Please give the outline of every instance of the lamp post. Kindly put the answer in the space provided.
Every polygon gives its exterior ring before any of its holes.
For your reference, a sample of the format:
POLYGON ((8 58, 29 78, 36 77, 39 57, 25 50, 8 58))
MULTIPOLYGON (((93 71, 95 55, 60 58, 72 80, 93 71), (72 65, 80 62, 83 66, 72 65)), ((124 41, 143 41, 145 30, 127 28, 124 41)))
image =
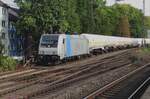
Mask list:
POLYGON ((145 0, 143 0, 143 14, 145 14, 145 0))
POLYGON ((117 0, 115 0, 115 4, 117 4, 117 0))
POLYGON ((144 19, 145 13, 145 0, 143 0, 143 20, 142 18, 143 24, 143 46, 144 48, 146 44, 145 35, 146 37, 145 32, 144 20, 145 18, 144 19))

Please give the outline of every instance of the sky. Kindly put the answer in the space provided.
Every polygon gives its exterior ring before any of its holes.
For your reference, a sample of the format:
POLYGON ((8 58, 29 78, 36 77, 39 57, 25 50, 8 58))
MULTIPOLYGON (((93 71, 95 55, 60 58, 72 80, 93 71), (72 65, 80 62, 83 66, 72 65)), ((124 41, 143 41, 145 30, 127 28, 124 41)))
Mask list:
MULTIPOLYGON (((143 0, 123 0, 119 3, 125 3, 130 4, 135 7, 143 10, 143 0)), ((150 0, 145 0, 145 11, 144 11, 146 16, 150 16, 150 0)), ((107 0, 107 5, 109 5, 109 6, 114 4, 116 0, 107 0)))

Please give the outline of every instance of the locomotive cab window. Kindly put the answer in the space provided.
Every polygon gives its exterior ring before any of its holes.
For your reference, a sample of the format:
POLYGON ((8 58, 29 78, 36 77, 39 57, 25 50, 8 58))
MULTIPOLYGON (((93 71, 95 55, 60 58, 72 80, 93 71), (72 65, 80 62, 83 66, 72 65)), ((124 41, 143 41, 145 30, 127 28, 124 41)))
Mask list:
POLYGON ((65 39, 63 39, 63 44, 65 44, 65 39))
POLYGON ((55 48, 58 46, 58 40, 59 36, 57 35, 44 35, 42 38, 41 43, 41 47, 55 48))

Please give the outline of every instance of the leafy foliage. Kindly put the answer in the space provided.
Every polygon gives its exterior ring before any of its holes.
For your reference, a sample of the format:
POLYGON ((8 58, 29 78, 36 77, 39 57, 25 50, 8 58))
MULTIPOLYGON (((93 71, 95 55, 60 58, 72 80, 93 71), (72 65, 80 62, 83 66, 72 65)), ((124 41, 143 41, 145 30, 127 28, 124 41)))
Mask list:
POLYGON ((13 59, 9 57, 4 56, 0 56, 0 71, 14 70, 16 69, 17 62, 13 59))
POLYGON ((146 29, 150 29, 150 17, 145 17, 145 22, 144 20, 145 27, 146 29))
POLYGON ((117 23, 116 16, 116 15, 112 8, 106 7, 105 8, 101 8, 96 10, 96 18, 95 18, 97 26, 96 28, 96 32, 101 34, 108 35, 113 35, 113 33, 117 32, 115 31, 116 27, 116 21, 117 23))
POLYGON ((143 21, 142 23, 143 19, 143 15, 141 11, 127 4, 119 5, 117 4, 113 6, 114 11, 116 11, 117 19, 118 21, 119 19, 120 18, 124 16, 127 16, 129 21, 131 36, 134 37, 142 37, 142 31, 143 33, 142 29, 143 25, 142 27, 143 23, 142 25, 143 21))
POLYGON ((0 40, 0 71, 14 70, 16 67, 17 62, 13 59, 9 57, 5 56, 3 56, 4 46, 1 41, 1 38, 0 40))
POLYGON ((22 31, 26 33, 28 32, 35 33, 39 33, 39 34, 51 32, 60 31, 64 31, 64 32, 68 30, 73 31, 80 31, 80 23, 78 15, 76 12, 76 0, 16 0, 16 1, 20 7, 21 11, 20 16, 20 20, 19 20, 17 25, 19 30, 22 32, 22 31))
POLYGON ((53 33, 57 31, 62 32, 70 31, 71 32, 90 33, 94 33, 108 35, 118 35, 118 25, 120 24, 120 20, 122 17, 126 16, 129 22, 130 30, 129 28, 132 37, 141 37, 142 29, 142 19, 143 15, 141 11, 131 6, 126 4, 120 5, 117 4, 113 6, 109 7, 105 6, 106 2, 105 0, 53 0, 16 0, 17 3, 20 7, 20 18, 18 22, 17 21, 17 26, 21 33, 30 33, 35 37, 43 33, 53 33))
POLYGON ((101 0, 89 0, 91 1, 87 0, 77 0, 78 5, 77 6, 77 11, 79 15, 81 24, 81 32, 88 33, 97 33, 101 32, 96 30, 96 29, 98 26, 99 25, 95 22, 97 21, 95 16, 97 16, 97 11, 95 10, 100 9, 104 7, 105 7, 105 1, 101 0))
POLYGON ((130 28, 128 18, 129 17, 125 16, 120 18, 120 22, 117 30, 119 30, 117 32, 119 36, 131 37, 130 36, 130 31, 129 26, 130 28))

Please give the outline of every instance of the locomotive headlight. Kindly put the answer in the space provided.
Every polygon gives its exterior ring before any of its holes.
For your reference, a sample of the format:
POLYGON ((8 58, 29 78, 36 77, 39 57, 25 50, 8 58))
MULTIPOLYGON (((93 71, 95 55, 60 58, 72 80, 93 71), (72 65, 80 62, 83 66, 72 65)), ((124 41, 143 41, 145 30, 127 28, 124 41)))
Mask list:
POLYGON ((40 51, 40 54, 44 54, 44 51, 40 51))

